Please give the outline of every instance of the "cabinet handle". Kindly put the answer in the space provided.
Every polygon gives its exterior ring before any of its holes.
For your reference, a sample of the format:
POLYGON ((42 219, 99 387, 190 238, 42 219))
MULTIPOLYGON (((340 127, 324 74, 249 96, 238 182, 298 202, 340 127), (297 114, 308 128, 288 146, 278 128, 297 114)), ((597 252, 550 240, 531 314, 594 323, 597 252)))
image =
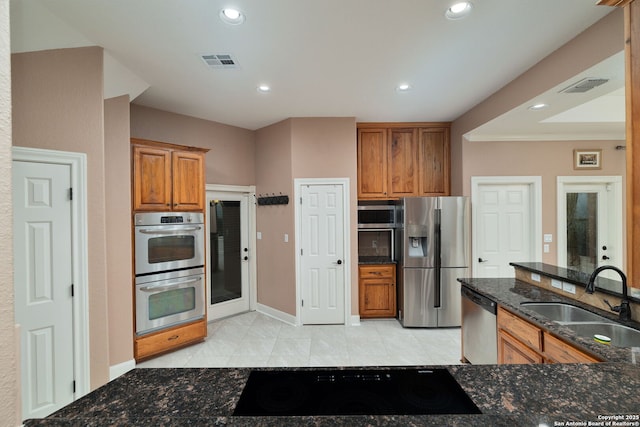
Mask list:
POLYGON ((178 339, 179 337, 179 335, 175 335, 170 337, 169 336, 168 341, 172 341, 178 339))

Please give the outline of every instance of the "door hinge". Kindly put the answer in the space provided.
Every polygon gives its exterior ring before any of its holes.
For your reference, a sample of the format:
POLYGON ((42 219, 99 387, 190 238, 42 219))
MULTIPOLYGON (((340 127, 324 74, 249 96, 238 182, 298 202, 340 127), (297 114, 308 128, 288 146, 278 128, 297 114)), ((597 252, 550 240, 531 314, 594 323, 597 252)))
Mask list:
POLYGON ((301 306, 304 307, 304 300, 301 300, 301 306))
POLYGON ((71 296, 74 297, 74 284, 71 284, 71 296))
POLYGON ((69 188, 69 200, 73 200, 73 188, 69 188))
POLYGON ((304 198, 300 197, 300 202, 301 206, 303 203, 303 199, 304 198))
POLYGON ((300 253, 302 257, 303 254, 303 249, 301 247, 300 253))
POLYGON ((75 395, 76 391, 76 381, 74 380, 72 382, 72 386, 73 392, 75 395))

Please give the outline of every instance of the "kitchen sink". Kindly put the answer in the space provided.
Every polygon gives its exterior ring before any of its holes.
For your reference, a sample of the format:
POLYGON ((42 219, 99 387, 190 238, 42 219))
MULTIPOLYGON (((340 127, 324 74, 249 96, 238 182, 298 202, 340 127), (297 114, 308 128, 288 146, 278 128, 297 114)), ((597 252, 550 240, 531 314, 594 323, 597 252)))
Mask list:
POLYGON ((617 347, 640 347, 640 331, 623 325, 607 322, 585 322, 581 323, 572 323, 564 325, 568 328, 574 331, 577 335, 588 338, 596 335, 602 335, 611 339, 610 344, 617 347))
POLYGON ((589 322, 612 323, 612 321, 604 317, 573 305, 564 303, 540 302, 526 302, 521 304, 522 306, 539 314, 555 322, 563 324, 573 322, 589 322))

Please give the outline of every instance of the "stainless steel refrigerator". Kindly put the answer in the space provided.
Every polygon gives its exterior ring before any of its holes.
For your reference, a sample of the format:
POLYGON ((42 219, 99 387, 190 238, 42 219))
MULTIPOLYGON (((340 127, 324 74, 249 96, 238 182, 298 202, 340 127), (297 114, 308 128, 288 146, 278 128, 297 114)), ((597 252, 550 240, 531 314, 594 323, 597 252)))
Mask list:
POLYGON ((469 223, 470 204, 467 197, 413 197, 399 200, 397 204, 399 223, 396 233, 396 253, 398 257, 398 317, 404 327, 455 327, 461 325, 461 289, 457 277, 468 277, 470 270, 470 246, 469 223))

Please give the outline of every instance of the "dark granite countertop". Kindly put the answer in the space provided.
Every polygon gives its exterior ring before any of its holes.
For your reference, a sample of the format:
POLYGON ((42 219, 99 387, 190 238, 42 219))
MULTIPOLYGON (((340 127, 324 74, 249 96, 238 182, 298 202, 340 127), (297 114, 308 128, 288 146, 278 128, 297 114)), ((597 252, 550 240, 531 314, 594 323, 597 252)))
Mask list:
MULTIPOLYGON (((548 264, 535 262, 512 262, 510 265, 521 268, 528 271, 545 275, 549 277, 570 283, 584 288, 587 284, 590 278, 590 274, 571 269, 564 268, 548 264)), ((596 288, 600 291, 620 297, 622 294, 622 281, 614 280, 599 276, 595 282, 596 288)), ((628 291, 630 299, 636 302, 640 303, 640 289, 632 288, 629 284, 628 291)))
MULTIPOLYGON (((616 314, 601 310, 536 286, 511 278, 460 278, 459 281, 464 285, 486 296, 492 300, 527 319, 553 334, 568 340, 580 348, 601 358, 606 361, 640 364, 640 349, 626 348, 621 348, 600 344, 591 339, 587 339, 576 335, 574 331, 522 306, 521 303, 534 301, 547 302, 566 302, 583 308, 618 322, 619 320, 616 314)), ((619 322, 640 330, 640 324, 633 321, 619 322)))
POLYGON ((191 426, 214 425, 249 426, 297 426, 301 425, 332 426, 374 426, 391 425, 414 426, 533 426, 569 421, 594 422, 604 415, 637 415, 640 411, 640 370, 636 365, 615 363, 594 364, 520 365, 463 365, 446 367, 483 413, 483 415, 373 416, 257 417, 233 417, 232 413, 252 369, 212 369, 198 368, 152 369, 135 369, 122 376, 44 419, 26 421, 24 426, 191 426))
POLYGON ((391 260, 387 257, 364 256, 362 256, 358 258, 358 264, 361 265, 372 265, 393 264, 397 264, 397 261, 393 260, 391 260))

